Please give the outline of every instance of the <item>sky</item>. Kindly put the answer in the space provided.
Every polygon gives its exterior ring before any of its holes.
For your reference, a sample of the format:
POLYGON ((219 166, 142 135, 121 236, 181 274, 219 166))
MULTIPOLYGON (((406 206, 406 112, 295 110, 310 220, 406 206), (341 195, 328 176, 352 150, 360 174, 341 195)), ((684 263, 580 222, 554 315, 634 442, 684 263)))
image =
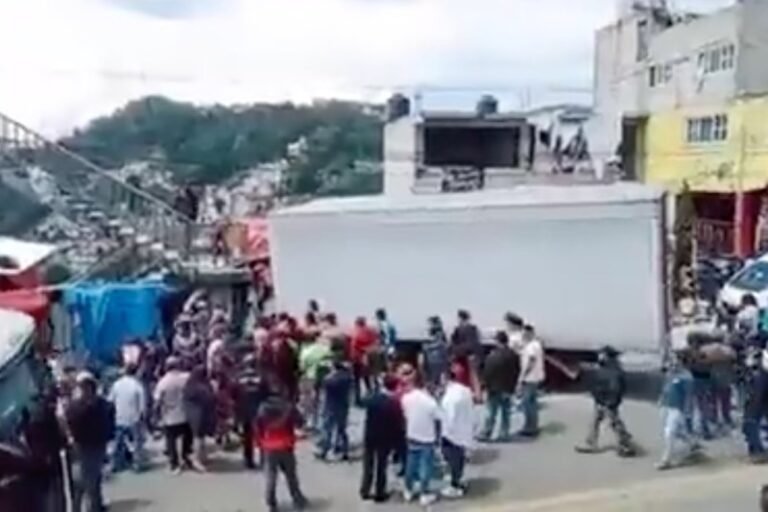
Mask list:
MULTIPOLYGON (((589 104, 592 68, 592 48, 595 30, 614 19, 617 0, 0 0, 0 111, 48 135, 61 135, 142 95, 159 94, 194 103, 242 103, 336 97, 379 102, 394 91, 421 91, 425 103, 439 104, 491 92, 502 97, 502 108, 513 109, 562 98, 589 104)), ((732 0, 674 0, 675 5, 704 11, 728 3, 732 0)))

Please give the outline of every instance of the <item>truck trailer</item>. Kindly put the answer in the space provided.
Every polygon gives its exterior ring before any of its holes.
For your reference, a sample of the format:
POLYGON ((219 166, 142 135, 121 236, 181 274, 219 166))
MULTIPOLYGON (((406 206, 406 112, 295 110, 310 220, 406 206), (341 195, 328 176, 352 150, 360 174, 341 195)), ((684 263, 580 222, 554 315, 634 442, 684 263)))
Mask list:
POLYGON ((502 327, 505 312, 514 312, 533 325, 549 350, 576 352, 594 351, 607 343, 623 351, 658 352, 666 346, 668 328, 664 194, 656 188, 634 183, 558 186, 522 186, 511 189, 448 194, 321 199, 272 212, 269 224, 277 309, 295 312, 303 311, 309 299, 317 299, 323 307, 336 313, 345 325, 358 316, 371 317, 377 308, 386 308, 402 340, 426 339, 427 318, 438 314, 450 328, 459 309, 468 310, 486 337, 502 327))

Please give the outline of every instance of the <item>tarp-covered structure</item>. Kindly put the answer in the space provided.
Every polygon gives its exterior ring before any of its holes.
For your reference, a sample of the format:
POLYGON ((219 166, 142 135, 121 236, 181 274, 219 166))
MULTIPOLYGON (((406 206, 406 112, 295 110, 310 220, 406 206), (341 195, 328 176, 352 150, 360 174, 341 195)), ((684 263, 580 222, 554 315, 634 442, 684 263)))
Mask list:
POLYGON ((76 351, 104 363, 113 363, 119 361, 120 348, 126 342, 136 338, 157 341, 163 339, 164 333, 163 311, 167 300, 174 295, 175 290, 160 280, 129 283, 83 283, 65 289, 63 293, 64 302, 74 320, 73 346, 76 351))

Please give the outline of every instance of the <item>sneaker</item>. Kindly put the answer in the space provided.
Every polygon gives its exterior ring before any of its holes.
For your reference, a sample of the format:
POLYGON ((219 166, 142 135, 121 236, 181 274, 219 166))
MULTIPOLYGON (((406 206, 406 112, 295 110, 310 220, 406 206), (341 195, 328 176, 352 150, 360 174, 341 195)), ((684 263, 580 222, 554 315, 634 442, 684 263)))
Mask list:
POLYGON ((383 494, 374 496, 373 501, 376 503, 385 503, 390 500, 390 495, 387 493, 383 494))
POLYGON ((407 503, 413 502, 415 499, 415 494, 411 491, 410 491, 406 489, 404 490, 403 491, 403 500, 407 503))
POLYGON ((656 466, 656 470, 660 471, 664 471, 669 470, 674 468, 675 466, 673 463, 669 462, 659 462, 656 466))
POLYGON ((174 467, 170 468, 171 473, 174 475, 181 475, 182 471, 182 468, 178 466, 176 467, 174 467))
POLYGON ((419 502, 422 507, 427 507, 431 505, 437 501, 437 496, 431 493, 427 493, 420 496, 419 502))
POLYGON ((620 447, 617 451, 617 455, 622 458, 632 458, 638 456, 638 449, 633 446, 626 446, 620 447))
POLYGON ((594 454, 598 452, 598 450, 597 446, 589 444, 584 444, 586 445, 579 445, 575 447, 575 451, 578 453, 587 454, 594 454))
POLYGON ((457 487, 449 486, 441 489, 441 494, 444 498, 451 499, 456 499, 461 498, 465 495, 463 489, 457 487))

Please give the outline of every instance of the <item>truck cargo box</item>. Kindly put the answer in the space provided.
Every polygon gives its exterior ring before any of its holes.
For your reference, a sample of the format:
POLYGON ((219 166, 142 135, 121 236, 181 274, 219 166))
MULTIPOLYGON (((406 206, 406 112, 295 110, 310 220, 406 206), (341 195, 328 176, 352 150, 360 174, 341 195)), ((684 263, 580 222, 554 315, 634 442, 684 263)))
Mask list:
POLYGON ((270 218, 270 238, 278 308, 301 314, 309 298, 314 298, 348 324, 358 315, 372 316, 375 308, 386 307, 402 339, 424 339, 427 317, 440 314, 448 328, 454 324, 457 308, 469 309, 476 323, 488 334, 503 326, 503 313, 513 311, 534 325, 549 348, 568 350, 593 350, 609 342, 621 350, 658 350, 667 336, 666 314, 663 192, 640 184, 621 183, 610 185, 525 186, 507 190, 397 197, 379 196, 319 200, 273 212, 270 218))

